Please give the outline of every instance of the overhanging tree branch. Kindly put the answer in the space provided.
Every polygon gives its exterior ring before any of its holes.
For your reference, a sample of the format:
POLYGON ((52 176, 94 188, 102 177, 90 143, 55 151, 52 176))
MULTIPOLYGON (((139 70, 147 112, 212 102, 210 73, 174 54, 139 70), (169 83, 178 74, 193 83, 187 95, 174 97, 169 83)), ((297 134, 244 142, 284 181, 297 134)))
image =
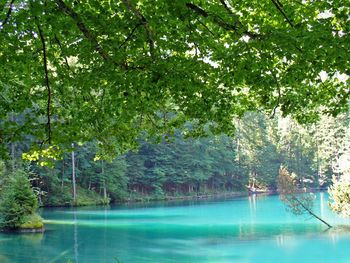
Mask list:
POLYGON ((278 91, 278 97, 275 107, 274 106, 272 114, 270 118, 274 118, 275 115, 278 107, 279 107, 281 99, 281 88, 277 79, 276 75, 273 73, 272 72, 273 76, 273 77, 276 83, 278 91))
MULTIPOLYGON (((218 25, 223 28, 227 30, 236 31, 237 29, 235 25, 228 23, 217 16, 215 15, 210 15, 213 17, 213 21, 218 25)), ((209 17, 210 14, 206 11, 200 7, 191 3, 186 3, 186 6, 197 14, 206 18, 209 17)))
POLYGON ((284 10, 283 11, 283 7, 281 3, 279 2, 281 1, 275 0, 271 0, 271 1, 282 15, 291 27, 295 27, 294 26, 292 22, 288 17, 284 10))
POLYGON ((48 142, 51 143, 51 99, 52 93, 49 80, 48 64, 47 55, 47 51, 46 44, 43 32, 39 23, 36 17, 37 26, 39 34, 40 39, 42 44, 43 57, 43 61, 45 76, 45 84, 47 91, 47 124, 48 142))
POLYGON ((222 4, 229 14, 234 15, 232 11, 229 7, 225 1, 226 0, 220 0, 221 4, 222 4))
POLYGON ((70 7, 63 2, 65 1, 60 0, 56 0, 57 6, 58 4, 59 9, 68 15, 74 20, 76 24, 79 29, 88 40, 93 44, 95 49, 104 60, 109 60, 110 58, 108 54, 102 47, 93 34, 83 22, 77 13, 70 7))
POLYGON ((300 194, 300 189, 298 189, 295 180, 285 167, 280 167, 279 174, 277 178, 277 183, 278 191, 282 200, 287 206, 294 214, 299 215, 307 213, 318 220, 324 224, 329 228, 333 227, 332 226, 313 212, 312 210, 313 202, 313 197, 309 194, 302 192, 300 194))
MULTIPOLYGON (((186 7, 190 9, 197 14, 205 18, 212 17, 214 23, 224 29, 230 31, 237 33, 239 28, 237 27, 237 23, 238 24, 242 25, 239 20, 236 23, 232 24, 227 22, 220 17, 214 14, 212 14, 208 12, 202 8, 194 4, 190 3, 186 3, 186 7)), ((260 35, 250 32, 246 30, 241 31, 242 29, 240 28, 240 32, 252 38, 256 38, 261 36, 260 35)), ((227 9, 228 7, 226 3, 222 1, 219 1, 224 5, 225 9, 229 11, 231 15, 233 14, 231 10, 227 9)))
POLYGON ((193 10, 196 13, 204 17, 208 17, 209 15, 205 10, 198 6, 191 3, 186 3, 186 7, 193 10))
POLYGON ((147 37, 149 45, 151 57, 154 57, 154 52, 155 48, 154 41, 154 34, 150 27, 148 22, 147 20, 137 8, 132 5, 129 0, 123 0, 123 2, 130 12, 132 12, 138 19, 143 26, 146 32, 147 37))
POLYGON ((281 98, 281 91, 279 86, 278 88, 278 98, 276 104, 273 109, 273 111, 270 118, 272 118, 270 119, 274 118, 278 107, 279 107, 281 98))
POLYGON ((121 69, 132 70, 142 70, 145 68, 141 67, 136 67, 130 66, 125 62, 120 62, 113 60, 111 56, 103 48, 94 35, 90 30, 85 24, 79 16, 72 8, 67 5, 61 0, 55 0, 57 4, 59 9, 72 18, 75 22, 79 30, 82 32, 86 39, 90 41, 100 56, 106 61, 112 61, 115 65, 120 67, 121 69))
POLYGON ((207 24, 205 24, 199 19, 196 20, 211 34, 211 35, 215 36, 215 34, 205 25, 207 24))
MULTIPOLYGON (((232 10, 228 5, 225 0, 220 0, 220 2, 230 16, 234 17, 236 20, 235 22, 236 26, 239 25, 243 27, 243 25, 240 21, 238 15, 234 14, 232 10)), ((257 37, 258 35, 252 33, 247 31, 248 30, 244 30, 244 34, 245 34, 251 37, 257 37)))
POLYGON ((127 37, 122 44, 120 44, 118 48, 120 49, 120 48, 128 42, 135 32, 137 28, 141 25, 143 24, 139 23, 132 29, 131 33, 127 36, 127 37))
POLYGON ((16 0, 11 0, 10 5, 9 3, 9 8, 8 10, 5 18, 3 22, 2 20, 1 26, 4 27, 5 24, 7 24, 12 12, 13 5, 15 1, 16 0))
POLYGON ((297 203, 308 213, 313 217, 314 217, 330 228, 333 226, 331 225, 327 222, 314 213, 314 212, 304 205, 296 196, 292 195, 292 197, 295 201, 297 203))
MULTIPOLYGON (((55 35, 54 37, 61 51, 62 53, 63 51, 63 49, 61 43, 56 34, 55 35)), ((67 57, 65 55, 64 57, 65 63, 68 69, 70 69, 70 68, 67 57)))

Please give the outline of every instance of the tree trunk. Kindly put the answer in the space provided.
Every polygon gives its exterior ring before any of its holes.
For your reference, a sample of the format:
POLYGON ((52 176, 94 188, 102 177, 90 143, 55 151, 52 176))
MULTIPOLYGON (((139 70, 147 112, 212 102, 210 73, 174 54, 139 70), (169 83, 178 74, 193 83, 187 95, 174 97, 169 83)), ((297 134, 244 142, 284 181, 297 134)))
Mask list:
POLYGON ((101 163, 102 162, 101 166, 101 170, 103 178, 103 196, 106 201, 107 198, 107 194, 106 185, 106 181, 104 173, 104 164, 102 159, 101 163))
POLYGON ((299 200, 297 197, 293 196, 298 203, 312 216, 319 220, 319 221, 328 226, 328 228, 332 228, 332 225, 331 225, 321 218, 314 213, 309 209, 301 202, 299 200))
POLYGON ((237 127, 237 136, 236 134, 237 141, 236 154, 237 158, 236 156, 237 159, 236 160, 238 164, 238 167, 240 167, 240 145, 241 147, 240 142, 240 120, 238 120, 237 127))
MULTIPOLYGON (((16 171, 15 170, 15 143, 13 142, 11 142, 11 155, 12 163, 11 161, 12 165, 12 172, 16 171)), ((15 122, 14 114, 15 113, 11 112, 11 117, 10 117, 12 122, 15 122)))
POLYGON ((64 180, 65 166, 64 158, 63 156, 62 164, 62 168, 61 183, 61 192, 63 192, 64 184, 64 180))

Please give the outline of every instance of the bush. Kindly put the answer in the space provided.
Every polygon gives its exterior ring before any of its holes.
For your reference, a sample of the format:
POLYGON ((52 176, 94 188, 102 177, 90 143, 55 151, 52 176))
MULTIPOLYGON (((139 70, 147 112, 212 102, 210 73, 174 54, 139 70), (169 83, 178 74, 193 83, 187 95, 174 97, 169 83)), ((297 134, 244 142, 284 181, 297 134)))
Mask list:
MULTIPOLYGON (((0 226, 4 228, 13 228, 11 229, 19 228, 23 225, 27 223, 28 219, 33 219, 35 215, 36 210, 38 207, 38 203, 37 198, 32 189, 30 182, 28 178, 28 174, 23 170, 17 170, 8 176, 4 182, 4 186, 1 193, 0 198, 0 226)), ((39 220, 37 216, 36 221, 39 220)))

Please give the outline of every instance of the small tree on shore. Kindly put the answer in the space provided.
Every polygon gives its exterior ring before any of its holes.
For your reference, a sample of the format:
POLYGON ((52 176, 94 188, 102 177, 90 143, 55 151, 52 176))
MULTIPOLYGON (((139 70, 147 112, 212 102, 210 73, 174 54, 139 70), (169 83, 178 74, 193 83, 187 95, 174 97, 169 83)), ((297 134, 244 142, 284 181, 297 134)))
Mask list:
POLYGON ((306 214, 310 215, 318 220, 330 228, 332 227, 331 225, 317 215, 312 211, 314 202, 314 198, 313 194, 306 191, 306 189, 302 189, 298 188, 297 183, 296 177, 294 174, 290 174, 285 167, 280 167, 279 174, 277 180, 278 191, 280 195, 281 200, 286 204, 288 208, 293 214, 298 215, 306 214))
POLYGON ((28 221, 35 219, 35 221, 41 221, 40 217, 36 214, 36 210, 38 207, 38 203, 37 198, 33 191, 29 180, 26 171, 20 169, 15 171, 9 176, 4 180, 4 186, 2 189, 0 196, 0 227, 14 229, 19 228, 23 228, 23 224, 28 224, 28 221))

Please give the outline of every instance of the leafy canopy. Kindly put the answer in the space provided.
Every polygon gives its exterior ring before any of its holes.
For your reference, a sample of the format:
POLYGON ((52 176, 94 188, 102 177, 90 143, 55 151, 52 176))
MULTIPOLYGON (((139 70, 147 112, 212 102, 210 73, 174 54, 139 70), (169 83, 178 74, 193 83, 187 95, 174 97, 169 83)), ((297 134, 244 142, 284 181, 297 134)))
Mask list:
POLYGON ((148 135, 170 134, 189 120, 194 121, 191 134, 201 134, 204 124, 210 122, 212 131, 232 131, 232 119, 249 110, 264 110, 273 116, 278 106, 284 115, 291 114, 300 121, 306 122, 317 118, 319 111, 335 115, 346 110, 349 93, 349 27, 348 18, 350 6, 350 0, 316 1, 312 0, 220 1, 180 0, 175 1, 145 0, 102 1, 98 0, 75 1, 53 0, 2 1, 0 8, 0 142, 21 140, 26 134, 36 144, 70 147, 72 141, 85 142, 95 138, 112 151, 114 142, 123 148, 131 148, 141 131, 146 131, 148 135))

